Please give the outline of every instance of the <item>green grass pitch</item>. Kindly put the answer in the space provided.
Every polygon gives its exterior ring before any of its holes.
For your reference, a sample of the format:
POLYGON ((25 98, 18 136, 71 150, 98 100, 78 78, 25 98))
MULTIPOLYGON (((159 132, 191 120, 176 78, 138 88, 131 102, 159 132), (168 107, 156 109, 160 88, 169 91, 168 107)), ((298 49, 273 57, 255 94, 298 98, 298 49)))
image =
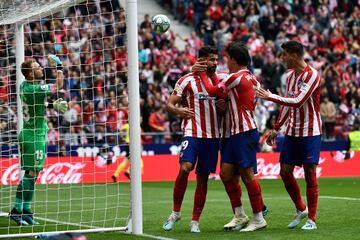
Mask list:
MULTIPOLYGON (((207 200, 200 222, 201 233, 193 234, 189 232, 189 226, 193 204, 193 198, 195 183, 190 181, 185 197, 182 209, 182 220, 176 224, 174 231, 166 232, 162 230, 162 224, 172 210, 172 182, 143 183, 143 215, 144 233, 165 238, 180 239, 251 239, 360 239, 358 234, 360 222, 360 178, 320 178, 319 183, 319 196, 317 230, 310 232, 304 232, 300 228, 306 221, 301 222, 300 227, 291 230, 286 228, 294 213, 294 207, 282 184, 281 180, 260 180, 264 200, 270 211, 267 217, 268 228, 251 233, 228 232, 222 231, 222 226, 232 218, 230 204, 221 181, 209 180, 207 200)), ((128 213, 129 197, 128 183, 110 184, 82 185, 82 189, 79 185, 49 185, 47 192, 44 185, 37 185, 36 196, 36 201, 40 202, 35 207, 40 215, 49 218, 80 223, 84 225, 91 225, 91 219, 95 219, 94 226, 113 226, 115 217, 124 219, 115 221, 115 225, 123 226, 128 213), (107 206, 107 211, 91 210, 107 206), (118 196, 113 194, 119 191, 127 194, 118 196), (88 198, 78 199, 80 192, 88 198), (49 201, 46 206, 39 204, 45 200, 49 201), (61 214, 53 215, 58 210, 61 214), (46 211, 53 213, 45 215, 46 211), (108 222, 103 219, 110 219, 108 222)), ((107 233, 87 234, 87 239, 146 239, 145 237, 133 236, 122 233, 107 233)), ((37 226, 33 230, 60 230, 69 229, 73 227, 60 224, 48 223, 47 228, 43 225, 37 226)), ((246 213, 250 216, 251 210, 246 190, 242 184, 243 190, 242 200, 246 213)), ((9 225, 9 219, 5 217, 0 217, 0 235, 6 233, 9 225)), ((32 227, 18 227, 11 221, 10 229, 12 233, 33 231, 32 227)), ((305 194, 305 180, 299 180, 303 197, 305 194)), ((5 196, 2 189, 2 203, 11 196, 5 196)), ((0 209, 4 212, 4 205, 0 209)))

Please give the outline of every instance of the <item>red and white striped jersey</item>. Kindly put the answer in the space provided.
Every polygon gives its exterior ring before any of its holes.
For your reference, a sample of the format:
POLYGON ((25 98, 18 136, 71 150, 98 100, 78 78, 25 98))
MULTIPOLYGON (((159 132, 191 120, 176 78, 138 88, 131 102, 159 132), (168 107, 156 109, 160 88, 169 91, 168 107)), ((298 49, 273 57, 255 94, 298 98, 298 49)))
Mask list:
POLYGON ((175 86, 175 88, 172 94, 182 98, 181 102, 183 107, 187 107, 193 110, 195 114, 195 117, 190 119, 183 119, 182 124, 183 136, 189 136, 199 138, 220 138, 220 131, 217 112, 216 111, 216 98, 209 95, 204 86, 199 76, 192 73, 189 73, 178 80, 175 86))
POLYGON ((295 75, 295 70, 290 70, 287 72, 286 87, 286 95, 283 97, 273 94, 269 96, 268 100, 283 105, 278 118, 277 122, 275 126, 275 130, 278 130, 283 124, 287 123, 285 134, 289 136, 299 137, 316 136, 322 134, 320 111, 320 76, 317 70, 309 65, 307 65, 303 72, 297 77, 295 75))
MULTIPOLYGON (((228 108, 228 106, 224 116, 219 116, 220 128, 221 134, 221 138, 229 138, 230 136, 231 125, 230 122, 230 112, 228 108)), ((218 72, 216 73, 218 81, 220 82, 224 81, 229 75, 229 73, 227 72, 218 72)))
POLYGON ((255 76, 246 68, 242 68, 242 69, 235 73, 230 74, 224 81, 225 85, 229 90, 229 109, 228 109, 230 116, 230 135, 232 135, 248 131, 257 128, 256 123, 254 116, 255 105, 255 95, 254 86, 258 86, 260 85, 255 76))

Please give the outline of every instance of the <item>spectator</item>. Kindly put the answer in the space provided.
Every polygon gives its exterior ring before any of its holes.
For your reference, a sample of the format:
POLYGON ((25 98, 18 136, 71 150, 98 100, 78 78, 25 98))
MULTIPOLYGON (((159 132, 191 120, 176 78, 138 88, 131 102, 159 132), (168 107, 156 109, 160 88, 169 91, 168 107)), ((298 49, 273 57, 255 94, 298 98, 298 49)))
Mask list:
POLYGON ((165 134, 166 128, 166 120, 164 112, 164 109, 161 107, 163 106, 156 106, 154 110, 155 111, 151 113, 149 119, 149 126, 151 131, 154 132, 153 139, 153 143, 156 144, 161 144, 165 143, 164 132, 165 134))
POLYGON ((57 145, 59 142, 59 133, 58 129, 57 129, 53 127, 53 123, 49 121, 47 123, 48 127, 47 138, 47 141, 46 139, 48 145, 57 145))
POLYGON ((336 111, 334 103, 330 101, 328 96, 324 96, 323 99, 322 103, 320 105, 320 112, 322 117, 323 127, 323 136, 325 140, 334 140, 334 129, 336 121, 336 111))

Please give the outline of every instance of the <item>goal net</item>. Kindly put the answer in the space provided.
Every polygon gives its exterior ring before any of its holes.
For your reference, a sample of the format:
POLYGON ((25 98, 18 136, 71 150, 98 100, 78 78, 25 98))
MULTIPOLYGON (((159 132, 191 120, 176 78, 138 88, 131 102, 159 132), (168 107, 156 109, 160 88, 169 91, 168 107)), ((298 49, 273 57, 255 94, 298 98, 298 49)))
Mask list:
MULTIPOLYGON (((130 163, 125 164, 126 147, 124 127, 132 110, 128 105, 128 71, 127 40, 129 39, 126 20, 127 14, 118 0, 10 0, 0 2, 0 157, 0 238, 31 236, 36 236, 45 232, 85 232, 123 230, 129 230, 132 207, 133 190, 136 183, 132 183, 124 174, 130 163), (44 76, 39 84, 55 84, 57 70, 49 64, 47 54, 57 55, 62 61, 64 77, 64 85, 62 90, 48 95, 44 101, 51 103, 60 98, 68 101, 69 109, 62 114, 51 108, 46 108, 45 113, 47 125, 46 146, 47 155, 43 169, 37 178, 31 208, 39 225, 19 226, 7 215, 14 207, 18 184, 24 174, 20 169, 18 133, 24 121, 23 108, 19 99, 19 83, 25 80, 20 71, 20 66, 23 61, 31 58, 37 61, 44 69, 44 76), (116 178, 112 176, 121 162, 125 167, 116 178)), ((140 196, 136 201, 142 201, 140 196)))

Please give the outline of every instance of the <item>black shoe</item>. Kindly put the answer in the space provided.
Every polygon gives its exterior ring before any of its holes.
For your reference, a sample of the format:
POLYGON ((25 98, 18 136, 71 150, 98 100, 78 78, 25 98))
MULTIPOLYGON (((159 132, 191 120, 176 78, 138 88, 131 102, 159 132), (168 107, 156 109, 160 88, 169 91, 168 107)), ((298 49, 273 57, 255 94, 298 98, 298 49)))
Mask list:
POLYGON ((9 217, 13 220, 19 225, 29 225, 27 221, 25 221, 22 217, 22 213, 18 212, 14 207, 9 214, 9 217))
POLYGON ((117 177, 113 175, 112 178, 113 182, 116 183, 117 181, 117 177))
POLYGON ((127 171, 123 174, 130 180, 130 173, 127 171))
POLYGON ((262 208, 262 213, 263 217, 267 216, 269 212, 269 208, 268 210, 267 206, 264 205, 263 210, 262 208))
POLYGON ((33 217, 33 213, 29 211, 24 209, 23 212, 22 218, 30 225, 39 225, 39 222, 35 221, 33 217))

